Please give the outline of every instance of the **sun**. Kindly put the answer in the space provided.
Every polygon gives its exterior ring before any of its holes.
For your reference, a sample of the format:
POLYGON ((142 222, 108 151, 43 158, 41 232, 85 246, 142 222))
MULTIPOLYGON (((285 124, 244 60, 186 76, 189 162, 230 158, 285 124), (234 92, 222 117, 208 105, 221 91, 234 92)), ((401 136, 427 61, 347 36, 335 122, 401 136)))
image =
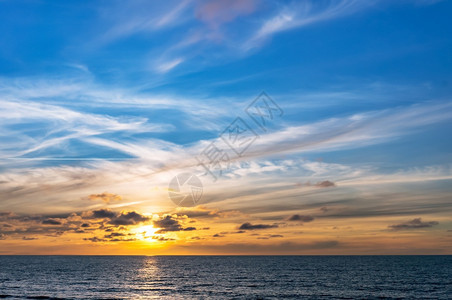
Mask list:
POLYGON ((152 238, 156 233, 159 229, 160 228, 156 228, 151 225, 144 225, 146 226, 141 226, 134 229, 132 231, 137 237, 137 238, 142 240, 146 240, 155 241, 152 238))

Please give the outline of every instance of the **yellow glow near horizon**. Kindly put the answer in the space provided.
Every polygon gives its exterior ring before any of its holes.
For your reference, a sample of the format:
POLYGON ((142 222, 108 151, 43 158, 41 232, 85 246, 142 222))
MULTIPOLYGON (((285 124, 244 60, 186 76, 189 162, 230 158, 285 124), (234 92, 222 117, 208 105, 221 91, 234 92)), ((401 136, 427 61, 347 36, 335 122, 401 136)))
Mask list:
POLYGON ((156 228, 151 225, 147 225, 143 226, 133 229, 132 232, 135 233, 138 239, 150 241, 154 241, 156 240, 151 238, 156 234, 156 233, 159 229, 160 228, 156 228))

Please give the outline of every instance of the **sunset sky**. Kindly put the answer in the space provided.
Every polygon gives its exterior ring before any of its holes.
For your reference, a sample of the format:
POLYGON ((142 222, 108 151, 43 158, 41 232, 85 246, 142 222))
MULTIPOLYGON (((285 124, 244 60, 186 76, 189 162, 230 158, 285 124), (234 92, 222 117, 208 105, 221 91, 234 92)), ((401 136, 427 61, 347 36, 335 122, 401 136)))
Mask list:
POLYGON ((452 254, 452 1, 424 0, 390 0, 284 1, 261 0, 163 1, 26 1, 0 0, 0 254, 137 254, 141 255, 266 254, 452 254), (177 206, 169 197, 174 190, 169 183, 180 174, 192 174, 202 182, 202 196, 194 207, 177 206), (222 162, 206 164, 207 155, 215 149, 222 162), (236 134, 239 128, 245 129, 245 135, 236 134))

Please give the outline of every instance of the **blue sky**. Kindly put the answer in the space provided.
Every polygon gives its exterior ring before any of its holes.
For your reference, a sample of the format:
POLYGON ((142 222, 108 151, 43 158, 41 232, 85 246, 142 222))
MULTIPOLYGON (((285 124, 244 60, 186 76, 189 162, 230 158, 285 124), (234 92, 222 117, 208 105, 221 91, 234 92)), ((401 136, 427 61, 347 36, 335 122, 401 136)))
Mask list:
POLYGON ((227 1, 73 1, 22 1, 0 0, 0 187, 3 191, 0 210, 28 213, 67 213, 93 207, 87 195, 106 191, 122 195, 126 201, 118 207, 133 209, 169 211, 172 203, 157 190, 164 188, 177 172, 198 170, 194 158, 237 117, 248 120, 259 137, 242 158, 237 159, 223 181, 214 182, 205 175, 205 204, 221 202, 222 207, 249 213, 256 211, 256 203, 238 205, 235 199, 285 191, 281 201, 287 211, 294 207, 293 196, 286 187, 298 183, 332 181, 339 187, 324 199, 329 203, 342 203, 346 198, 359 200, 348 205, 361 212, 384 191, 403 199, 425 194, 424 203, 413 209, 401 205, 398 211, 412 219, 424 215, 446 219, 440 222, 443 232, 452 220, 434 214, 452 210, 448 196, 451 178, 452 70, 452 2, 428 0, 380 1, 376 0, 300 1, 237 0, 227 1), (252 122, 243 111, 264 90, 284 111, 283 116, 274 120, 265 133, 252 122), (157 199, 151 204, 142 204, 149 198, 157 199), (221 195, 222 190, 230 190, 232 195, 221 195), (421 209, 429 204, 438 210, 421 209), (268 191, 270 182, 277 185, 268 191), (391 188, 379 186, 392 183, 391 188))
MULTIPOLYGON (((38 103, 53 103, 79 111, 116 117, 146 119, 145 123, 158 123, 163 132, 155 133, 141 132, 139 136, 157 137, 177 144, 195 142, 200 139, 211 138, 217 133, 208 126, 195 126, 194 119, 187 118, 177 103, 145 110, 130 103, 124 111, 124 103, 116 107, 105 102, 110 97, 124 97, 121 102, 128 102, 127 97, 147 97, 187 99, 186 109, 198 110, 197 103, 212 111, 206 122, 218 122, 224 125, 235 116, 215 111, 218 103, 231 111, 244 106, 264 89, 281 103, 291 107, 283 120, 291 125, 302 124, 331 117, 341 117, 365 111, 386 109, 433 101, 443 101, 451 93, 451 40, 450 1, 404 1, 396 4, 385 1, 258 2, 254 1, 235 2, 227 9, 223 4, 183 1, 163 5, 145 1, 113 2, 107 6, 96 3, 81 4, 77 2, 2 1, 1 53, 0 60, 3 90, 42 88, 44 95, 33 95, 38 103), (108 92, 102 104, 96 103, 95 95, 83 95, 87 87, 94 91, 108 92)), ((450 144, 437 140, 435 149, 441 154, 449 149, 450 144)), ((112 131, 111 138, 120 140, 128 137, 112 131)), ((441 137, 440 127, 422 138, 437 134, 441 137)), ((426 143, 417 143, 422 148, 426 143)))

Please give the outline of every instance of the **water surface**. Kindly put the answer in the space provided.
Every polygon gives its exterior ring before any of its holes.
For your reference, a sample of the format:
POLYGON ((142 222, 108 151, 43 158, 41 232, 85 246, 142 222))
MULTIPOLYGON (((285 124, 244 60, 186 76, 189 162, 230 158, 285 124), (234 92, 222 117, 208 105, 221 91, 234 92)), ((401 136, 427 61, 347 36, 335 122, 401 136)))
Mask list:
POLYGON ((155 298, 162 299, 183 298, 206 299, 210 298, 223 299, 278 299, 282 298, 323 299, 332 299, 423 298, 450 299, 452 295, 452 256, 159 256, 155 257, 133 256, 0 256, 0 297, 12 299, 34 298, 39 299, 53 298, 68 299, 140 299, 155 298))

